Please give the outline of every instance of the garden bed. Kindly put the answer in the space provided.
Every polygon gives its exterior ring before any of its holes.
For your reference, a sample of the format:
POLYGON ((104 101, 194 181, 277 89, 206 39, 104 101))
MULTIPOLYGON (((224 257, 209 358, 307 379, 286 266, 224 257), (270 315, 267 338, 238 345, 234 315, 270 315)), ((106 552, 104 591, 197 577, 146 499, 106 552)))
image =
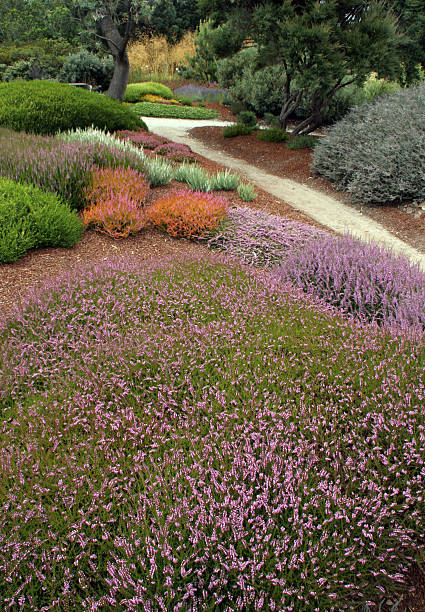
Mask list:
POLYGON ((256 133, 232 138, 224 138, 222 134, 223 128, 217 127, 200 127, 191 130, 190 135, 212 148, 223 151, 252 165, 262 169, 278 177, 291 179, 323 192, 349 205, 375 220, 396 236, 419 251, 425 253, 425 211, 420 208, 412 208, 409 213, 400 206, 363 206, 350 203, 343 193, 336 190, 328 180, 313 175, 310 166, 312 158, 312 149, 288 150, 283 143, 269 143, 258 140, 256 133))

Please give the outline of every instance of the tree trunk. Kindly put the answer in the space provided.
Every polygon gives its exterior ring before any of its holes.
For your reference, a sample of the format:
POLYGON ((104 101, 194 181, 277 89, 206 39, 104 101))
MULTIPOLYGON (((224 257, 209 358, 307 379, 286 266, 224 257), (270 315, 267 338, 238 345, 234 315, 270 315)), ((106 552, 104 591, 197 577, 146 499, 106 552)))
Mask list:
POLYGON ((289 117, 295 110, 301 101, 302 93, 303 92, 299 91, 294 95, 287 95, 286 99, 282 107, 279 118, 279 122, 282 128, 282 129, 286 129, 287 121, 289 117))
POLYGON ((106 94, 113 99, 119 100, 121 103, 123 100, 129 77, 130 66, 127 52, 125 49, 124 53, 118 55, 114 55, 114 69, 113 76, 106 94))
POLYGON ((106 42, 113 57, 114 61, 114 73, 109 87, 106 93, 108 96, 121 102, 123 101, 124 96, 128 81, 130 68, 128 56, 126 49, 129 38, 134 26, 133 22, 127 21, 126 34, 123 38, 119 32, 117 27, 109 13, 100 20, 100 25, 102 36, 106 42))
POLYGON ((311 114, 299 124, 295 127, 290 136, 293 137, 297 135, 307 135, 322 125, 323 121, 324 112, 328 104, 329 98, 325 99, 319 94, 315 93, 312 97, 311 108, 312 106, 311 114))

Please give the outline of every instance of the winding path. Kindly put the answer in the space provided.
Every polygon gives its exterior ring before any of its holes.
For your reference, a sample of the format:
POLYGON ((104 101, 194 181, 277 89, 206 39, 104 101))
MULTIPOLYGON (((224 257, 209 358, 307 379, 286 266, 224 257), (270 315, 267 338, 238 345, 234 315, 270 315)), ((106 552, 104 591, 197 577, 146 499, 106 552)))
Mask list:
POLYGON ((402 254, 418 264, 425 270, 425 255, 415 249, 393 235, 378 223, 346 205, 331 197, 292 180, 280 178, 265 172, 243 161, 206 146, 188 134, 192 128, 206 126, 226 126, 228 122, 213 120, 198 121, 175 119, 168 119, 147 117, 143 118, 150 130, 159 135, 180 143, 188 144, 194 152, 236 171, 266 191, 289 204, 294 208, 303 212, 323 225, 340 234, 348 233, 359 239, 368 242, 377 242, 399 254, 402 254))

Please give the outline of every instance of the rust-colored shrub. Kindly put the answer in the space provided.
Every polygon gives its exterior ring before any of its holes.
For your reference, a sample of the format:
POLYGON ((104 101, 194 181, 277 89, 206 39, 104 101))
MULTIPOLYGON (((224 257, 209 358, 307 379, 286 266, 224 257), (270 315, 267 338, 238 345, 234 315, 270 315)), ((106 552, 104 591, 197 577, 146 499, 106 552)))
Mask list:
POLYGON ((210 193, 195 191, 175 190, 156 201, 146 212, 146 219, 152 225, 164 230, 169 234, 176 237, 195 238, 203 238, 218 227, 219 223, 226 217, 229 205, 226 199, 210 193))
POLYGON ((86 226, 92 226, 97 230, 114 237, 125 237, 132 233, 140 231, 145 225, 145 214, 143 207, 149 192, 149 184, 139 172, 128 168, 102 168, 94 167, 92 171, 92 178, 91 185, 86 189, 85 196, 89 206, 83 212, 83 221, 86 226))

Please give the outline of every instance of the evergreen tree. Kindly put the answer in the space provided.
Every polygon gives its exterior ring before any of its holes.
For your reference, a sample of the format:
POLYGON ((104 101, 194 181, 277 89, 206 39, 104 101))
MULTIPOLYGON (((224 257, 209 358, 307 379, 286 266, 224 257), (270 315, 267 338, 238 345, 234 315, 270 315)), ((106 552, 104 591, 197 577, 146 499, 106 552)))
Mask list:
POLYGON ((230 0, 230 7, 220 0, 200 0, 200 6, 205 13, 212 15, 216 24, 232 19, 234 24, 239 23, 244 35, 252 37, 258 47, 258 70, 268 65, 279 66, 285 81, 285 88, 280 115, 280 122, 283 127, 302 100, 307 100, 309 105, 309 116, 297 126, 293 134, 307 134, 322 124, 324 112, 337 92, 351 83, 362 84, 369 73, 376 70, 381 76, 395 77, 399 66, 398 46, 400 38, 397 32, 396 21, 392 13, 379 4, 361 0, 354 2, 346 0, 292 0, 260 2, 253 0, 230 0))

